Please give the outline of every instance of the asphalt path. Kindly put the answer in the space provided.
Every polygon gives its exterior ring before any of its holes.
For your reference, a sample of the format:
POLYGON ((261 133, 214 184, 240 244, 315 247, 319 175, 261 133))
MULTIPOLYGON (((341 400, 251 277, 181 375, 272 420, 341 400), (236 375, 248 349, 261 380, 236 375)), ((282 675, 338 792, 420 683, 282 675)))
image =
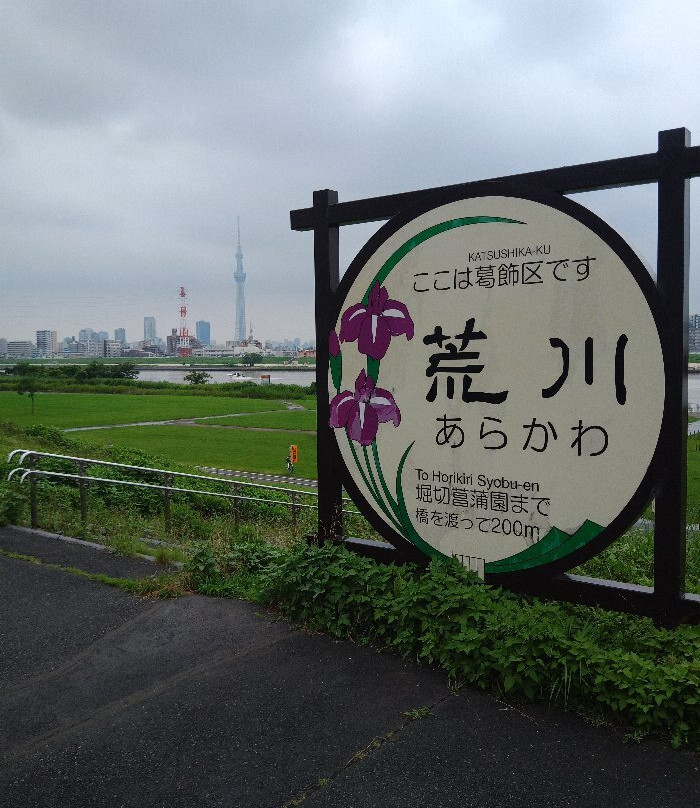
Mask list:
MULTIPOLYGON (((163 420, 157 420, 137 422, 66 428, 61 431, 65 433, 146 426, 177 425, 220 426, 218 425, 209 425, 203 422, 213 420, 263 414, 269 411, 240 412, 216 415, 163 420)), ((304 410, 305 408, 297 404, 281 401, 287 410, 304 410)), ((256 429, 260 431, 276 431, 271 429, 252 427, 235 427, 241 429, 256 429)), ((314 430, 291 430, 307 433, 315 434, 314 430)))
POLYGON ((155 566, 25 530, 0 529, 0 807, 91 806, 291 808, 493 806, 645 806, 696 808, 700 803, 700 762, 696 756, 655 741, 628 744, 618 732, 545 707, 516 706, 472 690, 453 691, 440 672, 369 649, 302 631, 245 602, 192 596, 166 601, 144 600, 64 570, 66 566, 130 577, 156 574, 155 566), (11 557, 8 553, 32 555, 43 564, 11 557))

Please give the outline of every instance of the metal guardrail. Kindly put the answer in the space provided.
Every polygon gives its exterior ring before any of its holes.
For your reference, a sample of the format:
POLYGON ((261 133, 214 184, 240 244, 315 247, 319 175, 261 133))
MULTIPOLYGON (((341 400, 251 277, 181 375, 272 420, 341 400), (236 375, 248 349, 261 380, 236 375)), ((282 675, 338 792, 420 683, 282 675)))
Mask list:
MULTIPOLYGON (((98 483, 162 491, 166 534, 170 534, 172 530, 171 497, 173 493, 181 493, 232 500, 234 504, 234 520, 237 527, 240 517, 238 502, 247 501, 286 506, 290 508, 293 529, 296 533, 299 510, 318 510, 318 492, 308 490, 301 491, 288 487, 239 480, 231 481, 222 478, 118 463, 81 457, 16 449, 7 456, 7 464, 18 464, 7 475, 8 482, 15 479, 21 484, 28 481, 30 486, 31 528, 38 528, 38 500, 37 481, 42 478, 77 481, 79 487, 81 522, 84 527, 87 523, 88 511, 87 484, 98 483), (116 479, 112 477, 87 475, 86 470, 94 466, 117 470, 159 475, 162 479, 162 484, 116 479), (40 469, 37 463, 42 459, 50 459, 75 462, 78 471, 74 474, 40 469), (228 486, 232 492, 227 493, 173 485, 173 481, 179 479, 211 482, 219 486, 228 486), (275 499, 247 494, 253 489, 263 489, 267 492, 272 491, 288 496, 288 499, 275 499), (302 502, 301 498, 315 498, 315 503, 302 502)), ((343 513, 349 515, 360 515, 357 510, 343 509, 343 513)), ((345 496, 344 502, 351 502, 345 496)))

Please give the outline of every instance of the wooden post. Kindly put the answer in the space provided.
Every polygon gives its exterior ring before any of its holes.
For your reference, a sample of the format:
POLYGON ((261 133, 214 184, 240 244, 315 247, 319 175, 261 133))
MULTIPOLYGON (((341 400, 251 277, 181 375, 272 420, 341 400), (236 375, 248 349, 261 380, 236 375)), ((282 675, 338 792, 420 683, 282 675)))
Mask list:
POLYGON ((656 495, 654 549, 654 595, 657 606, 656 623, 670 627, 677 625, 685 581, 686 523, 686 492, 688 417, 687 405, 689 245, 689 182, 681 168, 685 149, 690 146, 690 134, 686 128, 659 132, 658 232, 657 287, 663 303, 662 341, 666 365, 666 420, 663 427, 662 441, 664 446, 665 470, 656 495))
POLYGON ((329 355, 328 337, 335 324, 333 320, 334 298, 339 282, 339 227, 328 223, 328 209, 338 202, 338 193, 332 190, 314 191, 313 199, 315 218, 314 233, 316 349, 317 439, 318 499, 318 529, 316 541, 335 540, 342 535, 342 486, 340 478, 333 462, 332 444, 333 438, 329 424, 329 393, 328 389, 329 355))

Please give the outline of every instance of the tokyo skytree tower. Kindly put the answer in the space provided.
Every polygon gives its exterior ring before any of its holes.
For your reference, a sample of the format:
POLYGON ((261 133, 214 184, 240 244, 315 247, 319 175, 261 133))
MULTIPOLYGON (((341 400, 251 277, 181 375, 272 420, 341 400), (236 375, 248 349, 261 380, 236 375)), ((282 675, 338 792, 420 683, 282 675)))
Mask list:
POLYGON ((234 279, 236 283, 236 300, 235 317, 234 340, 237 343, 243 343, 246 339, 246 321, 245 302, 244 283, 246 279, 246 275, 243 270, 243 255, 240 240, 240 217, 237 221, 238 231, 238 236, 236 256, 236 270, 234 274, 234 279))

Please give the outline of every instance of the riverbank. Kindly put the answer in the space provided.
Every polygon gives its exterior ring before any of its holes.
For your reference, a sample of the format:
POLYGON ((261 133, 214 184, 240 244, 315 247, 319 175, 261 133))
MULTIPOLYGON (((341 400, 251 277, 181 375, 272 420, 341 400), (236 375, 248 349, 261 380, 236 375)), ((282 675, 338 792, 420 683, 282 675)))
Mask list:
POLYGON ((235 370, 239 372, 251 371, 298 372, 315 372, 317 366, 297 363, 288 364, 258 363, 252 366, 228 363, 201 363, 193 361, 179 361, 170 363, 149 363, 135 362, 137 370, 174 370, 182 368, 188 370, 201 370, 209 372, 231 372, 235 370))
POLYGON ((19 364, 46 366, 64 366, 68 365, 85 366, 97 361, 105 365, 117 365, 127 362, 139 369, 158 369, 169 370, 181 368, 215 371, 220 370, 247 369, 293 371, 315 371, 316 366, 314 360, 302 361, 293 361, 282 359, 247 365, 241 362, 240 358, 218 359, 206 359, 195 357, 124 357, 118 358, 96 357, 64 358, 57 357, 51 358, 22 358, 16 359, 0 358, 0 372, 19 364))
POLYGON ((253 367, 241 366, 225 366, 213 367, 204 365, 168 366, 149 366, 137 368, 139 382, 168 382, 180 385, 189 385, 188 375, 193 371, 206 373, 206 386, 238 384, 248 382, 263 386, 280 386, 297 385, 301 387, 307 387, 315 381, 315 371, 299 366, 280 366, 258 365, 253 367))

